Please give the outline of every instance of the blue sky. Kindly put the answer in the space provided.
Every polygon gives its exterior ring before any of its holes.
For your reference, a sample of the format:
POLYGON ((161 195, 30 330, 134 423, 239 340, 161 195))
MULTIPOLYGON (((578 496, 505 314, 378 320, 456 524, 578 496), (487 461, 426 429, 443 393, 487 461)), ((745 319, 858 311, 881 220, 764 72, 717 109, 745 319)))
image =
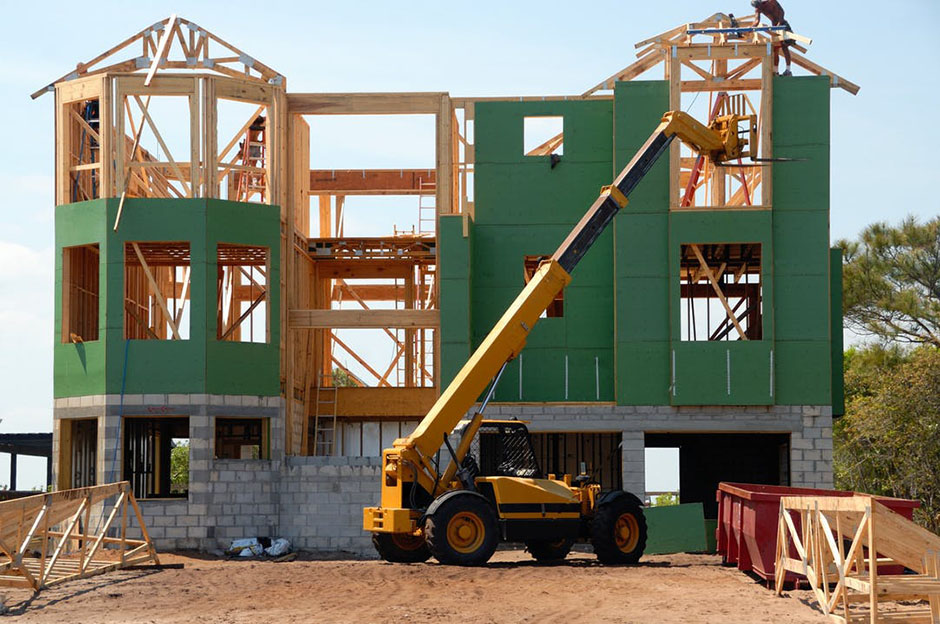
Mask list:
MULTIPOLYGON (((288 76, 289 91, 447 91, 457 96, 578 94, 634 60, 634 42, 683 23, 700 19, 718 11, 750 15, 747 0, 717 3, 681 0, 666 3, 518 1, 478 0, 474 3, 420 2, 246 2, 132 3, 103 1, 90 8, 71 2, 21 3, 6 12, 0 69, 0 99, 5 105, 4 153, 0 181, 7 198, 0 206, 0 350, 5 356, 0 388, 4 401, 0 431, 50 431, 52 414, 53 178, 53 97, 31 101, 28 94, 133 33, 173 12, 196 22, 288 76)), ((832 93, 832 238, 852 237, 873 220, 897 221, 908 213, 927 219, 940 213, 932 153, 940 134, 934 121, 940 77, 937 61, 940 2, 929 0, 834 2, 783 0, 787 17, 798 33, 814 38, 809 57, 862 86, 858 97, 838 90, 832 93)), ((405 142, 364 153, 362 147, 338 153, 338 160, 322 166, 425 166, 427 151, 405 142)), ((22 464, 22 487, 41 480, 41 464, 22 464)), ((399 131, 427 138, 431 129, 421 126, 399 131)), ((0 457, 0 483, 7 481, 7 459, 0 457)), ((362 136, 353 144, 368 145, 367 127, 358 129, 362 136)))

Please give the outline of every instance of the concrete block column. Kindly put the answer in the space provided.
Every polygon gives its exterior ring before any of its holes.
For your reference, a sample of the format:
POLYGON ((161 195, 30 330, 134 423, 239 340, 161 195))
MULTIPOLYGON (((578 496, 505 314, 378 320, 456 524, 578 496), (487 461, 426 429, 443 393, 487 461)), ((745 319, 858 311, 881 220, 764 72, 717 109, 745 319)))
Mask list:
POLYGON ((800 408, 802 419, 802 428, 792 432, 790 450, 790 480, 792 486, 830 489, 834 487, 832 427, 832 411, 830 406, 804 406, 800 408))
POLYGON ((643 431, 625 430, 622 434, 622 467, 623 489, 637 495, 641 500, 645 499, 645 440, 643 431))

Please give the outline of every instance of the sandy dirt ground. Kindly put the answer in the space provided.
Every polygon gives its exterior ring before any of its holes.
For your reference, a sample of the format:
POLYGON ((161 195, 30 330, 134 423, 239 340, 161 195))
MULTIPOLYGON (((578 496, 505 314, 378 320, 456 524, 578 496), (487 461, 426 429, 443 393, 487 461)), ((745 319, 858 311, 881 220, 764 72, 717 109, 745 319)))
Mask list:
POLYGON ((2 589, 9 615, 22 622, 173 623, 442 622, 448 621, 497 622, 738 623, 803 624, 827 621, 815 607, 809 591, 793 591, 780 598, 738 570, 721 566, 718 556, 704 555, 649 556, 638 566, 602 567, 590 553, 574 553, 561 565, 539 565, 521 551, 498 552, 487 566, 479 568, 446 567, 433 563, 408 565, 356 560, 299 560, 286 563, 213 560, 194 554, 161 554, 162 563, 185 563, 184 569, 120 571, 47 589, 34 597, 27 590, 2 589))

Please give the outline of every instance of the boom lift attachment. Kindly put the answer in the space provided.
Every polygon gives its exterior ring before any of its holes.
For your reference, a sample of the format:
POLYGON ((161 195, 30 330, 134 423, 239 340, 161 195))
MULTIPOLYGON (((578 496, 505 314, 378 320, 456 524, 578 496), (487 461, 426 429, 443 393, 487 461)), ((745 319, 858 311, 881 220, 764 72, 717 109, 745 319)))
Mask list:
POLYGON ((664 114, 661 123, 611 185, 603 187, 597 199, 551 257, 543 263, 409 437, 394 440, 393 447, 383 451, 381 506, 364 508, 364 529, 373 533, 373 542, 380 556, 391 562, 425 562, 432 554, 444 564, 479 565, 488 561, 499 541, 523 542, 538 561, 564 559, 576 539, 590 541, 601 563, 637 563, 646 544, 646 525, 640 498, 621 489, 605 492, 586 475, 543 475, 539 469, 524 422, 484 420, 482 415, 505 365, 519 354, 541 314, 571 280, 571 272, 621 208, 627 205, 628 197, 676 137, 717 163, 740 158, 757 158, 757 128, 755 116, 727 115, 716 118, 707 127, 680 110, 664 114), (492 380, 481 409, 464 421, 465 416, 492 380), (460 435, 455 449, 449 440, 452 434, 460 435), (441 470, 440 457, 450 458, 446 468, 441 470))

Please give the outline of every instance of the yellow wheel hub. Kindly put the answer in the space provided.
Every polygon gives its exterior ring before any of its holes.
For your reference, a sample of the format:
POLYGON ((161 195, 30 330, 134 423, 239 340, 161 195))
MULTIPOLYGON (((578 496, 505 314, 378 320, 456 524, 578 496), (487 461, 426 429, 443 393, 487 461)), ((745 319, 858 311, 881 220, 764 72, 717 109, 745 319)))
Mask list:
POLYGON ((447 542, 454 550, 465 554, 474 552, 482 546, 485 536, 485 528, 482 519, 472 512, 465 511, 459 513, 452 517, 447 526, 447 542))
POLYGON ((636 547, 639 539, 639 526, 636 517, 630 513, 625 513, 618 518, 615 524, 614 531, 614 535, 617 546, 622 552, 629 553, 633 551, 636 547))

